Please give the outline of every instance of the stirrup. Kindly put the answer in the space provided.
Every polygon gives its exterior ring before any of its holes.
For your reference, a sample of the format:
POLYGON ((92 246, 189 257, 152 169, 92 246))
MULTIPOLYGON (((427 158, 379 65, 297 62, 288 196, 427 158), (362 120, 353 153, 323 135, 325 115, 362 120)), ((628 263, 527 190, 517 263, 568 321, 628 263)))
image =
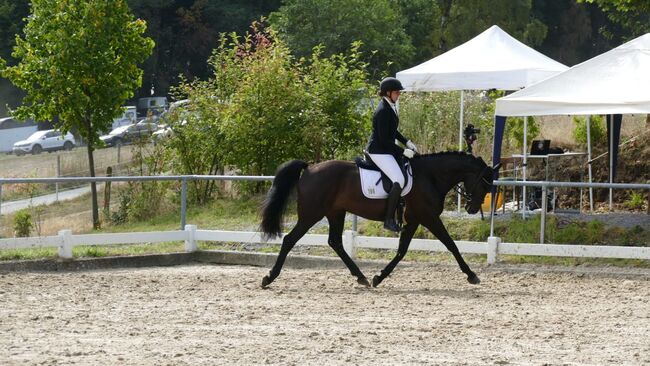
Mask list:
POLYGON ((395 219, 391 218, 391 219, 385 221, 384 224, 384 228, 391 231, 398 233, 402 230, 401 229, 400 226, 396 223, 395 219))

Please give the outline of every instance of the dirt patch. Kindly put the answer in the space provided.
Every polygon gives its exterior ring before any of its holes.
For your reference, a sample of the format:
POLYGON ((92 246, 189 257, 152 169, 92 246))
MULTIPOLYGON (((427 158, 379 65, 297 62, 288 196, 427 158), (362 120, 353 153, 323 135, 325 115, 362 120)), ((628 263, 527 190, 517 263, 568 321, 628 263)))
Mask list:
POLYGON ((650 364, 650 347, 648 343, 650 287, 647 280, 590 277, 586 275, 530 272, 478 271, 484 282, 478 286, 469 285, 457 268, 421 265, 401 267, 376 290, 358 287, 346 270, 308 270, 286 269, 268 291, 259 288, 260 279, 269 269, 240 266, 193 265, 177 267, 66 273, 0 273, 0 365, 29 364, 157 365, 236 364, 502 364, 650 364))

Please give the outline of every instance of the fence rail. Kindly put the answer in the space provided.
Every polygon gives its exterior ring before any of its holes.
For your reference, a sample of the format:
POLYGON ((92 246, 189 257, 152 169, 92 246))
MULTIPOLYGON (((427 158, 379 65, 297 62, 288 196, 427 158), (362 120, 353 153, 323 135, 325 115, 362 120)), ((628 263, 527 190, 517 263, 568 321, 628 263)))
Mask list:
MULTIPOLYGON (((70 230, 63 230, 56 236, 29 238, 0 239, 0 249, 19 249, 43 247, 59 247, 59 257, 72 258, 72 247, 82 245, 98 245, 125 244, 184 241, 186 251, 196 251, 198 241, 254 243, 263 243, 260 232, 223 231, 217 230, 197 230, 195 225, 186 225, 187 195, 187 181, 192 180, 259 181, 271 181, 273 176, 179 175, 177 176, 137 176, 91 177, 29 178, 18 178, 0 179, 0 204, 3 184, 75 182, 150 181, 181 181, 181 230, 173 231, 74 235, 70 230)), ((540 244, 522 243, 502 243, 500 238, 494 236, 494 214, 491 221, 491 233, 486 242, 458 241, 456 243, 462 253, 486 254, 488 263, 495 263, 502 254, 517 255, 641 259, 650 259, 650 247, 595 246, 544 244, 544 233, 546 210, 546 196, 548 188, 559 187, 631 189, 650 190, 650 184, 624 183, 597 183, 530 181, 494 181, 495 186, 520 186, 541 187, 543 191, 540 236, 540 244)), ((356 216, 353 221, 352 230, 345 231, 343 238, 345 250, 354 257, 357 248, 380 249, 396 249, 398 245, 398 238, 373 237, 356 235, 356 216)), ((410 249, 432 251, 446 251, 446 247, 438 240, 413 239, 410 249)), ((298 245, 327 245, 327 235, 307 235, 299 241, 298 245)), ((279 238, 268 243, 280 243, 279 238)))
MULTIPOLYGON (((185 230, 169 231, 74 235, 68 230, 63 230, 56 236, 29 238, 0 239, 0 250, 51 247, 56 247, 61 258, 73 258, 72 249, 76 246, 92 246, 114 244, 128 244, 183 241, 187 252, 198 251, 198 242, 215 242, 264 243, 279 244, 282 240, 276 239, 264 242, 259 232, 249 232, 210 230, 198 230, 195 225, 187 225, 185 230)), ((497 262, 499 255, 522 255, 572 257, 617 258, 630 259, 650 259, 650 248, 642 247, 596 246, 544 244, 501 243, 498 239, 491 237, 488 242, 456 241, 457 245, 461 253, 487 254, 489 263, 497 262)), ((343 236, 345 250, 354 258, 358 249, 397 249, 399 238, 360 236, 348 229, 343 236)), ((438 240, 413 239, 410 249, 435 252, 446 252, 446 247, 438 240)), ((327 246, 328 235, 308 234, 299 240, 297 245, 318 246, 327 246)))

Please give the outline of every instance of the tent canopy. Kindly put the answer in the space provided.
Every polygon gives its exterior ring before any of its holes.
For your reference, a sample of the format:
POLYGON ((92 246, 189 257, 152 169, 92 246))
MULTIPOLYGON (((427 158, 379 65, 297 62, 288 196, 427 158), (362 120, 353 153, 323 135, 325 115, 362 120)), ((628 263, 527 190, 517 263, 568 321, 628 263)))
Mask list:
POLYGON ((508 90, 517 90, 550 77, 560 72, 565 71, 568 67, 549 58, 520 42, 495 25, 471 40, 445 53, 417 66, 397 73, 396 77, 401 81, 407 91, 483 90, 491 89, 508 90))
POLYGON ((611 50, 575 66, 564 72, 534 85, 497 100, 496 115, 505 116, 556 115, 563 114, 582 115, 597 114, 650 113, 650 32, 611 50))

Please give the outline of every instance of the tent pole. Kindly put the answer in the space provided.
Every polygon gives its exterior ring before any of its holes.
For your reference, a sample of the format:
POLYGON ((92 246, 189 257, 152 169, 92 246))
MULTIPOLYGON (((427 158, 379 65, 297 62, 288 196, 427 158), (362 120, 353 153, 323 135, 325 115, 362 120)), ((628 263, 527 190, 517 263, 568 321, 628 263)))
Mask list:
MULTIPOLYGON (((459 151, 463 151, 463 140, 464 118, 464 90, 461 90, 460 95, 460 117, 459 119, 460 121, 459 126, 460 124, 459 131, 459 151)), ((460 194, 457 194, 457 212, 460 217, 461 211, 461 198, 460 194)))
MULTIPOLYGON (((609 122, 610 131, 609 158, 610 162, 609 167, 609 183, 612 184, 613 182, 613 155, 614 143, 613 139, 614 135, 614 115, 610 115, 609 122)), ((611 213, 613 206, 613 190, 610 186, 609 191, 609 209, 611 213)))
MULTIPOLYGON (((591 119, 589 114, 586 119, 587 143, 588 168, 588 173, 589 183, 592 184, 592 158, 591 133, 590 129, 591 119)), ((594 209, 593 204, 593 188, 589 186, 589 197, 590 211, 592 214, 594 209)))
MULTIPOLYGON (((525 183, 527 179, 527 132, 528 116, 525 116, 524 119, 523 142, 523 149, 522 178, 525 183)), ((522 218, 525 219, 526 217, 526 188, 525 184, 522 188, 522 201, 523 205, 522 210, 522 218)))

